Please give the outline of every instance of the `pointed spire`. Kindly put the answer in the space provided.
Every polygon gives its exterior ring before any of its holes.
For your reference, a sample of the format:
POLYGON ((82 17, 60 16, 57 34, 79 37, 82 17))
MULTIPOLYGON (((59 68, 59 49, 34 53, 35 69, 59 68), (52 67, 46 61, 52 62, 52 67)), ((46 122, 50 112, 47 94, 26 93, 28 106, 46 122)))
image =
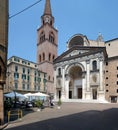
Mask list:
POLYGON ((103 38, 102 34, 99 32, 97 40, 99 42, 103 42, 104 41, 103 38))
POLYGON ((45 6, 44 15, 52 15, 51 7, 50 0, 46 0, 45 6))

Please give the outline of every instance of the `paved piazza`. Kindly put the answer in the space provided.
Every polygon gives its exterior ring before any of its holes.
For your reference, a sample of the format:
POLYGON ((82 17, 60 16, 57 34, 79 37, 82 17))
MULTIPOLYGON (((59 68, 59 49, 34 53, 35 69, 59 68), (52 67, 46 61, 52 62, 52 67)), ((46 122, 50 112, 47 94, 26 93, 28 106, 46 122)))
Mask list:
POLYGON ((30 111, 24 112, 24 115, 21 121, 13 122, 8 125, 5 129, 8 130, 118 130, 118 104, 111 104, 105 103, 107 104, 93 103, 79 103, 75 102, 77 103, 64 103, 61 105, 61 109, 57 109, 57 105, 53 108, 46 108, 41 111, 36 111, 36 109, 33 110, 35 111, 30 111))

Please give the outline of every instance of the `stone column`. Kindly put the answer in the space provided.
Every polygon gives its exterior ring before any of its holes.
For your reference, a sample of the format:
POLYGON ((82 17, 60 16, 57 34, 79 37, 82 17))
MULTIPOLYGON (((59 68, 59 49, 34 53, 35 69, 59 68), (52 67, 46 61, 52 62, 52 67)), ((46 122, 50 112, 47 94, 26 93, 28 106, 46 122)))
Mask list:
POLYGON ((86 85, 85 80, 85 73, 83 73, 82 76, 82 99, 85 99, 85 94, 86 88, 85 83, 86 85))
POLYGON ((87 74, 86 75, 86 90, 89 91, 90 91, 90 60, 87 60, 86 63, 87 74))
POLYGON ((61 99, 65 99, 65 91, 64 93, 65 89, 65 69, 66 68, 62 67, 62 86, 61 99))
POLYGON ((69 79, 70 79, 68 75, 66 75, 65 87, 65 91, 66 99, 69 99, 69 79))
POLYGON ((54 99, 57 99, 57 95, 56 84, 57 81, 56 76, 56 68, 54 68, 54 99))

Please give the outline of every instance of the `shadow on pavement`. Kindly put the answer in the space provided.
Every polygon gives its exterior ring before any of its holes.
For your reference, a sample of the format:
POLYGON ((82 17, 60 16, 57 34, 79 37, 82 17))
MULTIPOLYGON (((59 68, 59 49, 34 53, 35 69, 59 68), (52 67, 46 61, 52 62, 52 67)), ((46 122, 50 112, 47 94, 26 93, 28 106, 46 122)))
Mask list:
POLYGON ((101 111, 91 110, 89 111, 78 113, 70 115, 57 118, 55 118, 38 122, 33 123, 25 125, 15 127, 11 128, 5 128, 8 130, 118 130, 118 108, 112 108, 107 110, 101 111))
MULTIPOLYGON (((22 111, 22 113, 23 117, 24 116, 31 113, 35 112, 35 108, 27 108, 23 109, 12 109, 11 111, 17 110, 15 111, 20 110, 22 111)), ((18 119, 18 115, 14 115, 12 116, 11 114, 10 118, 10 122, 15 121, 19 120, 18 119)), ((8 123, 8 111, 4 116, 4 122, 7 123, 8 123)))

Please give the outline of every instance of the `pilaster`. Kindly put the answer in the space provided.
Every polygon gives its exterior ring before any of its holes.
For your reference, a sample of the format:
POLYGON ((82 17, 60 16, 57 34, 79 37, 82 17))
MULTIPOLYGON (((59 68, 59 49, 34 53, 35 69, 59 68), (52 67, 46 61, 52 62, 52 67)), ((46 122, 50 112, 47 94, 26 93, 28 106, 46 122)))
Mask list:
POLYGON ((87 73, 86 77, 87 75, 86 82, 86 90, 89 91, 90 91, 90 60, 87 60, 86 63, 87 73))
POLYGON ((104 90, 103 85, 103 58, 99 58, 100 64, 100 91, 103 91, 104 90))
POLYGON ((66 68, 62 67, 62 92, 61 99, 65 99, 65 91, 64 93, 65 89, 65 69, 66 68))

